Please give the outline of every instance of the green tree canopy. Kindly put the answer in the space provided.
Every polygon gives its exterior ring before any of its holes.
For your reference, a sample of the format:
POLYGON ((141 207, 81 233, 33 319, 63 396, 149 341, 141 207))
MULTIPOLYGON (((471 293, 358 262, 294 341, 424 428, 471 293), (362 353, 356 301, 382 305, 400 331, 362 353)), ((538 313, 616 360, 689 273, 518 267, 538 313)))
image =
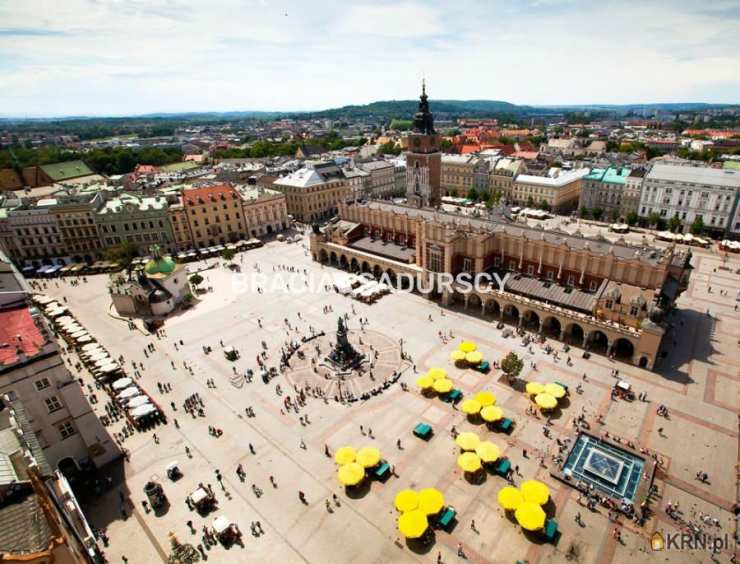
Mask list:
POLYGON ((697 217, 692 223, 690 227, 690 232, 695 235, 699 235, 703 232, 704 228, 704 223, 702 217, 697 217))
POLYGON ((668 220, 667 224, 668 230, 672 232, 676 232, 681 226, 681 222, 679 218, 677 216, 673 216, 668 220))
POLYGON ((203 276, 198 273, 195 273, 190 276, 189 281, 192 285, 196 287, 200 285, 204 280, 203 276))
POLYGON ((520 373, 523 367, 524 363, 514 352, 510 352, 501 362, 501 369, 507 376, 510 380, 517 377, 520 373))

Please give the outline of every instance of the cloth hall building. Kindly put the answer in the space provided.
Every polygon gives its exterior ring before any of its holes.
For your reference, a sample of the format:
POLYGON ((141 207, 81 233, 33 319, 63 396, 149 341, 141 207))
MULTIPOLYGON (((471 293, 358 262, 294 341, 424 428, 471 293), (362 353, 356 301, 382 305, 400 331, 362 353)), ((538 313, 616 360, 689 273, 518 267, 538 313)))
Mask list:
POLYGON ((480 219, 445 213, 438 209, 440 191, 438 137, 433 128, 433 119, 423 92, 412 135, 419 140, 410 144, 408 171, 407 205, 375 201, 338 205, 338 219, 321 228, 316 225, 309 241, 313 260, 352 271, 372 273, 375 277, 398 278, 402 274, 418 280, 437 274, 509 274, 505 286, 471 287, 458 283, 427 293, 444 307, 458 307, 493 322, 504 322, 600 354, 605 354, 653 370, 667 326, 664 316, 688 284, 691 253, 670 248, 660 250, 628 245, 621 239, 615 242, 514 224, 503 218, 480 219))

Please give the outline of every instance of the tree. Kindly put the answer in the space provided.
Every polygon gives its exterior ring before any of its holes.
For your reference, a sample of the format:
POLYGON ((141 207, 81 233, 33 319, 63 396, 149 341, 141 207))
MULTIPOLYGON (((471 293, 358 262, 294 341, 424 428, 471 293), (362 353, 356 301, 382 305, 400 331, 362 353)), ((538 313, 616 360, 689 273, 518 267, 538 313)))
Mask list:
POLYGON ((230 262, 232 261, 235 255, 235 251, 233 249, 225 248, 223 252, 222 253, 222 257, 225 261, 230 262))
POLYGON ((589 211, 587 207, 583 206, 580 209, 580 217, 585 219, 589 217, 589 211))
POLYGON ((638 215, 635 211, 631 211, 627 214, 626 219, 626 221, 628 225, 633 226, 637 223, 638 219, 638 215))
POLYGON ((609 214, 610 219, 613 223, 614 222, 618 219, 619 215, 619 211, 615 209, 612 209, 609 214))
POLYGON ((657 226, 661 220, 660 215, 656 212, 651 212, 648 217, 648 222, 650 226, 657 226))
POLYGON ((103 253, 106 260, 116 262, 125 267, 127 267, 138 254, 138 247, 133 243, 127 241, 109 248, 103 253))
POLYGON ((447 139, 442 139, 440 143, 440 147, 441 151, 445 152, 449 152, 449 151, 453 146, 453 144, 451 140, 447 139))
POLYGON ((534 207, 535 202, 532 196, 529 196, 527 199, 527 207, 531 207, 530 208, 534 207))
POLYGON ((539 204, 539 207, 541 210, 548 211, 550 210, 550 206, 548 202, 544 199, 542 199, 539 204))
POLYGON ((519 375, 523 367, 524 363, 514 352, 510 352, 501 362, 501 368, 502 370, 510 381, 519 375))
POLYGON ((194 274, 190 276, 189 281, 191 284, 197 288, 204 280, 203 276, 198 273, 194 273, 194 274))
POLYGON ((672 232, 676 232, 680 227, 681 226, 681 222, 679 218, 676 216, 674 216, 669 219, 667 224, 668 230, 672 232))
POLYGON ((478 200, 479 196, 478 191, 474 188, 470 188, 470 189, 467 194, 467 199, 468 199, 474 202, 478 200))
POLYGON ((603 216, 604 210, 601 208, 593 208, 591 211, 593 217, 596 221, 600 221, 601 217, 603 216))
POLYGON ((704 223, 702 217, 699 216, 693 221, 690 227, 690 232, 694 235, 700 235, 704 228, 704 223))

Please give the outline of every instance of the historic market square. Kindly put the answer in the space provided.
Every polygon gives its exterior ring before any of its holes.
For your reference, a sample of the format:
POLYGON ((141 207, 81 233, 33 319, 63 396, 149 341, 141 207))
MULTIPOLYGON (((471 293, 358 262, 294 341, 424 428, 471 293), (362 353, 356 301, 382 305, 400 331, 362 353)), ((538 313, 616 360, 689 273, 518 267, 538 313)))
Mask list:
POLYGON ((109 561, 156 562, 170 558, 173 537, 217 562, 550 562, 649 562, 658 558, 673 562, 729 562, 734 546, 735 467, 738 453, 738 341, 740 316, 734 309, 739 260, 696 251, 691 282, 669 320, 675 329, 664 341, 667 354, 654 372, 595 353, 583 359, 583 349, 506 324, 500 328, 497 316, 430 300, 416 293, 393 290, 369 303, 344 288, 351 283, 348 271, 311 260, 307 230, 296 242, 276 241, 235 255, 233 269, 220 257, 186 263, 188 273, 200 272, 203 290, 188 309, 176 311, 157 332, 118 316, 111 305, 107 274, 34 282, 41 300, 63 303, 71 332, 83 328, 100 346, 83 349, 59 334, 69 368, 76 368, 98 416, 110 416, 108 429, 128 455, 118 466, 106 468, 112 485, 82 498, 92 525, 105 532, 109 561), (124 418, 111 416, 106 393, 96 387, 93 373, 78 363, 104 350, 131 380, 115 387, 140 387, 152 398, 167 420, 124 433, 124 418), (731 539, 713 556, 706 549, 653 552, 654 532, 663 538, 696 526, 713 537, 731 539), (167 503, 154 511, 144 490, 149 482, 160 485, 167 503), (519 374, 509 379, 501 362, 512 352, 522 361, 519 374), (329 281, 307 290, 296 281, 308 278, 329 281), (244 288, 249 274, 260 274, 261 288, 244 288), (218 542, 222 531, 231 532, 238 542, 218 542))

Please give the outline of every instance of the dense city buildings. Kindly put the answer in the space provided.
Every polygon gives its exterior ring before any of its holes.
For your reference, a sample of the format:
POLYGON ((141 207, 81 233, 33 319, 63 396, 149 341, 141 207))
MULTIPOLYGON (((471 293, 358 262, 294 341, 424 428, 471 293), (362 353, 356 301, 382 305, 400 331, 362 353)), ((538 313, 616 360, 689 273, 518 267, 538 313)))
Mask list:
POLYGON ((3 288, 15 288, 14 292, 4 292, 0 306, 0 342, 7 345, 0 350, 0 394, 21 400, 46 458, 52 466, 79 468, 90 462, 99 467, 119 457, 120 450, 92 410, 76 379, 66 367, 53 335, 39 311, 25 302, 30 291, 21 275, 11 266, 7 258, 0 254, 1 278, 3 288))
POLYGON ((168 205, 164 196, 147 196, 124 193, 106 197, 105 192, 95 196, 100 206, 95 215, 95 220, 103 245, 107 248, 126 243, 147 248, 153 245, 158 245, 165 249, 173 250, 176 245, 167 211, 168 205))
POLYGON ((336 212, 338 204, 352 197, 349 187, 341 168, 336 165, 329 163, 302 168, 292 173, 278 179, 272 185, 274 189, 285 194, 288 213, 295 219, 302 222, 310 223, 331 218, 336 212))
POLYGON ((65 475, 48 462, 41 442, 35 434, 27 413, 21 401, 5 395, 0 400, 2 404, 0 411, 0 458, 2 462, 2 472, 0 476, 0 549, 5 562, 65 562, 74 563, 100 562, 102 558, 101 549, 70 483, 65 475))
POLYGON ((285 195, 278 191, 253 184, 245 184, 237 186, 242 205, 244 216, 249 234, 252 238, 275 234, 287 229, 290 222, 288 215, 287 206, 285 195))
POLYGON ((661 220, 666 221, 675 217, 680 221, 681 230, 687 230, 694 222, 699 221, 708 231, 721 234, 730 231, 735 227, 732 223, 736 212, 738 196, 740 192, 740 171, 702 167, 655 164, 644 177, 638 214, 645 219, 656 213, 661 220))
POLYGON ((232 185, 224 184, 211 186, 184 189, 182 193, 182 200, 194 246, 200 248, 235 242, 242 239, 248 238, 245 217, 239 193, 232 185))
POLYGON ((516 204, 534 206, 543 206, 556 213, 563 214, 575 210, 578 206, 583 178, 590 173, 588 167, 572 171, 565 171, 555 168, 550 175, 542 176, 536 176, 528 174, 519 174, 514 180, 511 191, 511 198, 516 204))
MULTIPOLYGON (((458 301, 480 314, 513 321, 516 325, 650 368, 654 367, 666 328, 664 316, 688 284, 690 253, 670 249, 662 251, 536 229, 514 224, 504 218, 478 219, 457 217, 436 211, 434 192, 440 188, 428 179, 429 154, 438 157, 432 150, 409 162, 409 169, 420 171, 409 175, 408 206, 374 201, 339 205, 339 221, 311 235, 311 250, 314 260, 356 272, 369 272, 377 278, 385 275, 394 280, 403 275, 422 280, 432 274, 461 275, 508 274, 506 288, 465 289, 454 285, 428 293, 446 306, 458 301)), ((551 178, 520 175, 515 179, 514 200, 542 200, 558 211, 576 208, 582 182, 590 170, 581 169, 551 178)), ((415 122, 416 146, 434 149, 435 138, 425 92, 415 122)), ((629 170, 610 172, 620 178, 620 188, 629 170)), ((605 170, 593 175, 603 181, 605 170)))
POLYGON ((621 217, 625 217, 627 213, 634 210, 634 200, 626 196, 627 179, 631 172, 628 168, 615 169, 613 166, 605 169, 593 168, 588 175, 584 176, 582 180, 581 192, 578 207, 582 209, 593 210, 601 210, 604 219, 613 221, 621 217))

